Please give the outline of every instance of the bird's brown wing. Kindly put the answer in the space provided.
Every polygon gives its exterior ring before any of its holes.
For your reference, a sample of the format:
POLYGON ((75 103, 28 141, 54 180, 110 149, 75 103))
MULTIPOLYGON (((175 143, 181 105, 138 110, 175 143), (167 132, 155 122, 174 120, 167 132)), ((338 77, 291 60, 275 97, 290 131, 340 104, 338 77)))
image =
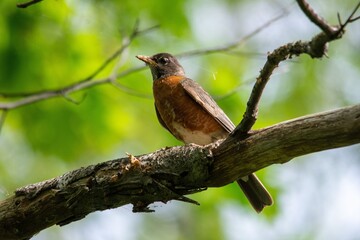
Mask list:
POLYGON ((155 104, 156 115, 158 119, 158 120, 162 126, 166 129, 171 133, 171 132, 165 123, 160 114, 155 104))
MULTIPOLYGON (((210 114, 217 120, 226 131, 231 132, 235 127, 231 121, 208 93, 203 90, 197 83, 190 79, 184 79, 181 84, 186 92, 200 105, 210 114)), ((254 208, 257 212, 261 212, 265 206, 269 206, 273 204, 272 197, 254 173, 252 173, 246 177, 242 178, 237 181, 240 186, 244 192, 246 196, 254 208)))
POLYGON ((230 133, 235 127, 233 123, 231 121, 223 111, 217 104, 213 98, 198 84, 194 81, 191 79, 187 78, 183 80, 180 83, 184 89, 191 97, 193 99, 211 115, 215 118, 218 123, 228 132, 230 133))

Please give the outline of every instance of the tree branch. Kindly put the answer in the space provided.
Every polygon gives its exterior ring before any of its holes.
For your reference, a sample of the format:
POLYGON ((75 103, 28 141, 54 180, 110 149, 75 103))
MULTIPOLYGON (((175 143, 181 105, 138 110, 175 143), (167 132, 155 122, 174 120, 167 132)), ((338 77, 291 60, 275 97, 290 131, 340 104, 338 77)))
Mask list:
POLYGON ((296 157, 319 151, 352 145, 360 142, 360 105, 356 105, 351 107, 347 107, 336 110, 305 116, 289 121, 284 122, 267 128, 250 132, 248 138, 239 142, 238 138, 231 136, 222 143, 217 149, 213 150, 214 158, 222 161, 215 161, 209 176, 218 176, 209 179, 207 186, 220 186, 252 173, 254 169, 258 170, 277 163, 285 163, 296 157))
POLYGON ((266 128, 252 132, 248 138, 243 140, 230 136, 231 140, 216 143, 206 146, 189 145, 162 149, 156 152, 135 157, 131 155, 127 157, 92 165, 69 172, 59 177, 23 187, 15 191, 15 195, 0 203, 0 239, 28 239, 38 232, 55 224, 62 225, 81 219, 91 212, 119 207, 129 203, 134 205, 133 212, 151 211, 147 206, 154 202, 167 202, 171 199, 198 204, 184 195, 202 191, 209 187, 218 187, 228 184, 241 177, 273 164, 286 162, 298 156, 318 151, 360 143, 360 105, 330 111, 304 117, 285 122, 266 128))
MULTIPOLYGON (((116 51, 98 67, 95 71, 85 78, 75 83, 69 85, 65 87, 59 89, 42 91, 30 93, 0 93, 0 96, 6 98, 11 98, 22 97, 16 101, 0 103, 0 110, 9 110, 13 109, 40 101, 56 97, 62 96, 67 99, 69 99, 68 95, 74 92, 82 90, 106 83, 113 83, 115 79, 123 77, 143 69, 138 67, 123 71, 119 73, 115 73, 108 77, 104 79, 92 80, 127 49, 135 38, 147 32, 154 30, 157 26, 150 27, 143 30, 138 30, 138 20, 135 24, 131 33, 128 37, 125 37, 120 48, 116 51)), ((123 86, 122 90, 124 91, 131 92, 131 90, 123 86)))
MULTIPOLYGON (((197 202, 183 196, 204 190, 208 187, 217 187, 225 185, 260 169, 276 163, 284 163, 298 156, 318 151, 360 143, 360 105, 344 108, 300 118, 255 131, 249 131, 255 122, 260 98, 264 88, 272 73, 281 61, 305 53, 314 58, 325 56, 328 42, 341 37, 347 24, 360 18, 353 18, 358 6, 343 25, 340 20, 340 26, 321 26, 327 23, 312 10, 304 0, 297 3, 304 5, 301 10, 324 31, 306 43, 301 41, 287 44, 270 53, 252 91, 243 120, 227 139, 204 147, 192 145, 162 149, 156 152, 135 157, 131 155, 127 157, 81 168, 50 180, 26 186, 15 191, 15 195, 0 203, 0 239, 28 239, 38 232, 54 224, 63 225, 81 219, 91 212, 122 206, 126 204, 133 204, 133 212, 150 211, 149 204, 159 201, 165 203, 170 200, 177 200, 197 204, 197 202)), ((26 96, 14 102, 0 103, 0 109, 4 111, 0 121, 4 120, 6 111, 31 103, 58 96, 66 96, 72 92, 106 83, 114 83, 114 79, 137 71, 142 68, 134 68, 104 79, 90 81, 98 72, 81 81, 58 90, 40 92, 26 96)), ((225 47, 217 51, 229 50, 225 47)), ((116 58, 110 57, 109 62, 116 58)), ((100 65, 99 72, 104 68, 100 65)), ((109 63, 104 61, 105 66, 109 63)))
MULTIPOLYGON (((133 95, 146 98, 152 97, 143 93, 140 93, 134 90, 124 86, 114 80, 126 76, 127 76, 138 71, 145 69, 145 66, 138 67, 134 67, 119 73, 115 73, 106 78, 102 79, 92 80, 114 60, 122 54, 130 45, 133 40, 140 35, 159 27, 155 26, 142 30, 138 30, 138 24, 135 24, 132 33, 123 42, 122 46, 107 59, 92 73, 87 77, 79 81, 62 88, 53 90, 48 90, 29 93, 0 93, 0 97, 7 98, 14 98, 21 97, 21 99, 9 102, 0 102, 0 110, 9 110, 44 100, 50 99, 50 98, 66 96, 74 92, 100 85, 109 83, 124 92, 133 95)), ((283 13, 267 22, 235 43, 231 43, 221 47, 205 49, 196 51, 190 51, 179 54, 177 56, 185 57, 220 52, 229 51, 235 48, 276 21, 283 17, 287 13, 283 13)))
POLYGON ((321 58, 326 55, 328 43, 334 40, 341 38, 344 33, 345 27, 350 23, 360 19, 358 18, 353 18, 360 5, 360 1, 343 25, 341 22, 339 26, 331 26, 313 10, 305 0, 297 0, 300 7, 308 18, 324 31, 315 36, 309 41, 298 41, 294 43, 289 43, 276 49, 271 53, 269 54, 266 62, 263 68, 261 69, 260 74, 257 78, 248 101, 246 110, 240 123, 233 132, 232 135, 237 135, 242 138, 245 138, 257 119, 258 109, 258 105, 264 89, 273 72, 279 65, 283 61, 302 54, 306 54, 314 58, 321 58))
POLYGON ((317 26, 325 33, 328 35, 331 35, 338 29, 331 26, 331 25, 327 23, 325 19, 318 15, 312 7, 304 0, 297 0, 298 5, 311 22, 312 22, 317 26))

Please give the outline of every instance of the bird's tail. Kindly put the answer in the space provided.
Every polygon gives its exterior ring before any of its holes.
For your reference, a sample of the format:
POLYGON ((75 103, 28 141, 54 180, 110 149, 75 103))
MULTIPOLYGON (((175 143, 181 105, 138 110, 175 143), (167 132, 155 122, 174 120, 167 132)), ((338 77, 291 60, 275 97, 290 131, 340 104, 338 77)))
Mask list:
POLYGON ((255 210, 259 213, 262 211, 265 206, 269 206, 273 204, 273 200, 270 194, 254 173, 249 175, 238 180, 237 181, 238 184, 241 188, 247 198, 255 210))

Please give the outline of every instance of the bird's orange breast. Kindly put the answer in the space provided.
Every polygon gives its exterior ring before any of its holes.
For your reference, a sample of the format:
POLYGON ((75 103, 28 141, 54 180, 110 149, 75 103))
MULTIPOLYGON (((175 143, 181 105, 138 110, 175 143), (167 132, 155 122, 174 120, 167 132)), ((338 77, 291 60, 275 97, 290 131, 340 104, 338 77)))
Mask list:
POLYGON ((153 84, 153 91, 156 107, 162 120, 170 132, 178 139, 186 143, 193 143, 201 145, 208 144, 218 139, 225 138, 228 134, 218 122, 200 105, 194 100, 190 96, 184 89, 180 82, 185 78, 180 76, 172 76, 166 78, 155 80, 153 84))

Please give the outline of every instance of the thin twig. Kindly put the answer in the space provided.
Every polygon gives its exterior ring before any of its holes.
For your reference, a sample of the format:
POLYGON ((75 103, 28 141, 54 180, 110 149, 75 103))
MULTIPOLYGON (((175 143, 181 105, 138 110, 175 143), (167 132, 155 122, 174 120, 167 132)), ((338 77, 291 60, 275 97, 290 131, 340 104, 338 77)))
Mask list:
POLYGON ((111 78, 110 82, 112 85, 121 91, 127 93, 127 94, 143 98, 152 99, 152 95, 151 94, 141 93, 134 89, 132 89, 128 87, 123 85, 116 81, 113 81, 111 78))
MULTIPOLYGON (((41 91, 30 93, 14 93, 12 94, 0 93, 0 96, 5 98, 8 97, 23 97, 20 99, 15 101, 2 103, 0 101, 0 109, 4 110, 8 110, 16 108, 36 102, 43 100, 61 96, 73 103, 77 103, 79 102, 69 97, 69 94, 73 92, 85 89, 90 88, 97 85, 108 83, 114 80, 125 76, 133 73, 143 68, 135 68, 129 69, 117 74, 112 74, 112 76, 104 79, 93 80, 93 78, 103 70, 115 59, 123 53, 130 45, 134 38, 135 38, 141 34, 143 34, 156 28, 158 26, 154 26, 140 31, 138 29, 138 23, 136 23, 134 28, 132 32, 129 37, 124 40, 122 46, 113 54, 109 58, 105 60, 103 64, 87 77, 84 79, 77 82, 64 87, 60 89, 41 91)), ((125 88, 121 89, 125 91, 125 88)))
POLYGON ((143 34, 158 28, 158 25, 153 26, 140 31, 139 31, 138 27, 139 23, 137 20, 136 22, 131 33, 127 38, 126 36, 122 42, 122 46, 116 51, 107 59, 103 62, 99 68, 94 71, 94 72, 84 79, 81 81, 88 81, 92 79, 96 76, 102 71, 112 62, 126 50, 130 45, 135 38, 143 34))
POLYGON ((73 84, 57 90, 51 90, 42 92, 22 98, 16 101, 4 103, 0 103, 0 109, 7 110, 15 109, 16 108, 43 100, 61 96, 65 96, 73 92, 88 88, 92 88, 91 87, 109 82, 109 78, 104 78, 106 79, 95 80, 97 81, 85 82, 81 82, 73 84))
POLYGON ((250 78, 246 80, 243 80, 240 84, 236 86, 226 93, 220 95, 216 95, 212 97, 217 101, 220 101, 225 99, 233 95, 238 92, 241 88, 243 88, 248 85, 249 85, 253 82, 253 78, 250 78))
POLYGON ((358 3, 351 14, 350 14, 345 23, 341 23, 341 19, 339 14, 337 14, 337 17, 339 22, 339 26, 333 26, 326 22, 326 20, 317 14, 313 8, 305 1, 307 0, 297 0, 297 2, 299 6, 304 13, 309 19, 312 22, 320 28, 323 32, 327 34, 328 37, 332 40, 334 40, 340 38, 344 32, 345 27, 350 23, 351 23, 360 19, 360 16, 354 18, 355 13, 356 13, 360 6, 360 2, 358 2, 358 3))
MULTIPOLYGON (((89 75, 83 79, 75 83, 61 89, 30 92, 20 93, 0 93, 0 97, 7 98, 29 97, 37 95, 48 95, 51 97, 53 93, 57 93, 54 95, 59 96, 58 92, 62 92, 66 91, 68 93, 72 92, 71 89, 76 88, 76 85, 82 85, 82 83, 92 80, 112 62, 126 50, 130 45, 135 38, 159 27, 156 25, 142 30, 138 30, 138 22, 136 22, 134 27, 129 37, 126 37, 123 41, 121 47, 117 50, 108 58, 93 72, 89 75)), ((123 71, 131 73, 138 71, 138 68, 133 68, 128 71, 123 71)), ((113 74, 112 78, 118 78, 123 74, 113 74)), ((1 107, 4 103, 0 103, 0 109, 4 109, 1 107)), ((99 81, 102 82, 102 80, 99 81)), ((129 74, 124 74, 127 75, 129 74)), ((88 85, 83 85, 86 86, 88 85)), ((82 89, 84 88, 79 88, 82 89)))
POLYGON ((17 4, 17 7, 20 8, 26 8, 30 6, 40 2, 44 0, 31 0, 31 1, 20 3, 17 4))
POLYGON ((345 28, 348 24, 356 21, 360 19, 360 16, 353 18, 353 17, 359 8, 360 6, 360 0, 357 5, 354 9, 352 13, 349 16, 345 22, 345 23, 342 24, 341 21, 341 19, 339 15, 338 16, 339 21, 340 25, 339 32, 343 32, 345 28))
POLYGON ((84 101, 87 95, 85 94, 87 93, 84 93, 81 98, 80 100, 77 100, 73 98, 67 94, 63 94, 63 97, 70 102, 74 104, 78 105, 84 101))
MULTIPOLYGON (((41 101, 43 100, 67 95, 74 92, 94 87, 98 85, 107 84, 112 82, 112 78, 108 77, 107 78, 94 80, 92 81, 87 81, 77 82, 60 89, 44 91, 34 95, 30 95, 26 97, 20 99, 16 101, 3 103, 0 102, 0 110, 9 110, 17 108, 26 105, 41 101)), ((141 70, 146 69, 143 65, 142 67, 135 67, 124 71, 117 74, 116 77, 118 79, 134 73, 141 70)))
POLYGON ((254 36, 268 27, 275 22, 282 18, 288 14, 288 12, 284 11, 284 12, 266 22, 262 25, 240 39, 234 43, 228 44, 224 46, 213 48, 204 49, 189 51, 175 55, 178 57, 188 57, 202 55, 206 55, 214 53, 225 52, 227 52, 236 48, 243 44, 254 36))

